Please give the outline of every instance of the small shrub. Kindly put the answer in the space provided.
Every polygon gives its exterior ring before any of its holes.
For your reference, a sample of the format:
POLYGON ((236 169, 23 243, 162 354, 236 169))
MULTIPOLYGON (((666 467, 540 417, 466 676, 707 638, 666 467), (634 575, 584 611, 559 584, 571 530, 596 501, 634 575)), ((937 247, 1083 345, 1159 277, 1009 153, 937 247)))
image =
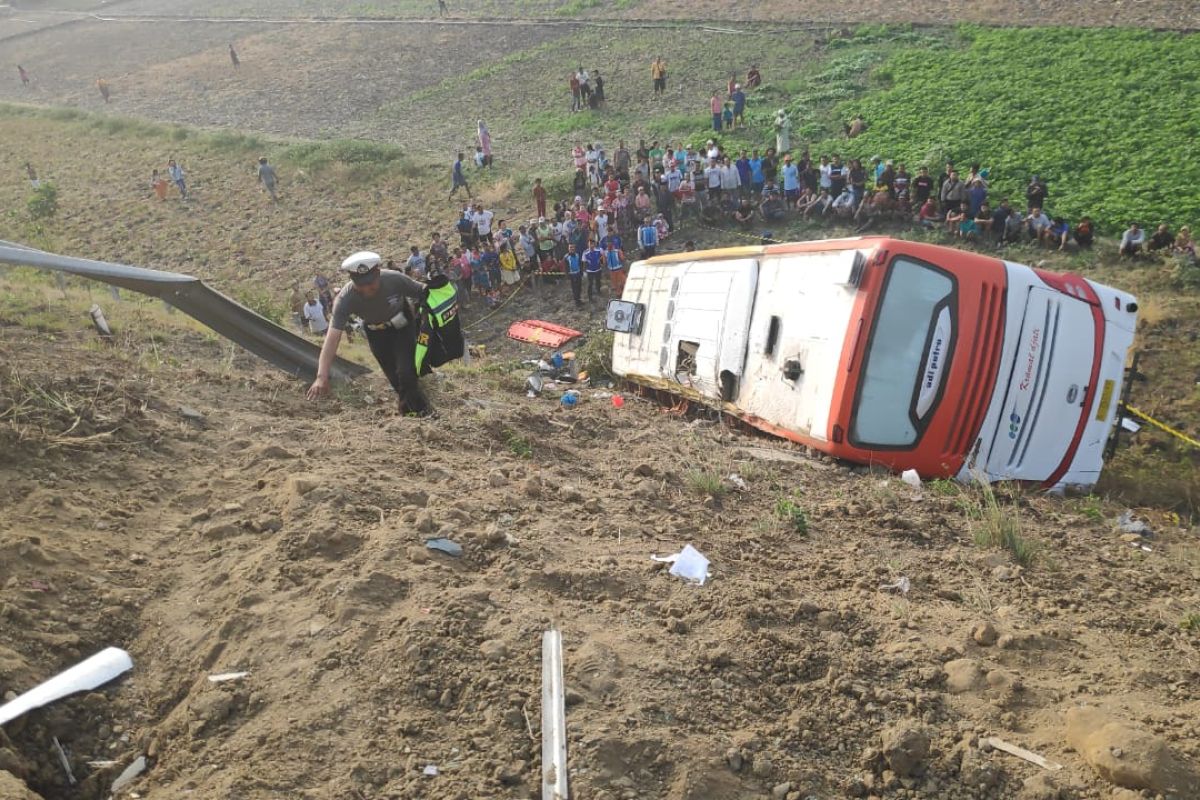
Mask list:
POLYGON ((1200 631, 1200 612, 1190 612, 1180 620, 1179 625, 1182 630, 1194 633, 1200 631))
POLYGON ((800 534, 808 534, 808 522, 806 513, 794 498, 788 497, 778 499, 775 505, 775 514, 793 531, 800 534))
POLYGON ((42 181, 38 187, 32 191, 26 202, 26 208, 31 218, 35 221, 51 220, 58 212, 58 191, 54 184, 48 181, 42 181))
POLYGON ((530 441, 509 430, 507 437, 507 444, 510 451, 519 458, 531 458, 533 454, 533 450, 530 441))

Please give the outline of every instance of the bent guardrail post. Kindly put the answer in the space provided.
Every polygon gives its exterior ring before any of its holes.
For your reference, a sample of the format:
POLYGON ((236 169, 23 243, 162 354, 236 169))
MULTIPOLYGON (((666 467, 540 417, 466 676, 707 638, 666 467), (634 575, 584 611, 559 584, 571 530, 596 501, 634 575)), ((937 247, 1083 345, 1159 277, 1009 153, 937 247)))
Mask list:
MULTIPOLYGON (((182 274, 58 255, 0 240, 0 263, 22 266, 76 275, 159 298, 290 375, 307 379, 315 377, 320 347, 280 326, 206 285, 198 278, 182 274)), ((331 369, 331 378, 336 381, 347 381, 372 371, 366 367, 338 357, 331 369)))

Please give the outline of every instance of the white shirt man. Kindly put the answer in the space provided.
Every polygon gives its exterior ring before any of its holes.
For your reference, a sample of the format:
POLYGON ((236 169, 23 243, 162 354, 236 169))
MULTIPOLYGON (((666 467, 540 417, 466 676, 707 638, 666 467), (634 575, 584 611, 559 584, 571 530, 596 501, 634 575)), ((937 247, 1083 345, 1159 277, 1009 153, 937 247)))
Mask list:
POLYGON ((721 178, 720 183, 723 191, 730 191, 737 190, 740 185, 740 175, 735 164, 728 162, 721 168, 721 178))
POLYGON ((821 163, 819 169, 819 188, 827 190, 831 189, 832 185, 832 166, 827 163, 821 163))
POLYGON ((713 159, 704 171, 709 189, 721 189, 722 170, 713 159))
POLYGON ((317 300, 310 298, 303 306, 303 318, 307 324, 310 332, 316 335, 322 335, 326 332, 328 325, 325 315, 324 306, 317 300))
POLYGON ((663 174, 663 180, 668 190, 675 193, 679 188, 682 179, 682 175, 676 166, 663 174))
POLYGON ((473 213, 472 218, 480 237, 488 237, 491 233, 491 224, 494 217, 494 213, 481 207, 477 207, 477 210, 473 213))

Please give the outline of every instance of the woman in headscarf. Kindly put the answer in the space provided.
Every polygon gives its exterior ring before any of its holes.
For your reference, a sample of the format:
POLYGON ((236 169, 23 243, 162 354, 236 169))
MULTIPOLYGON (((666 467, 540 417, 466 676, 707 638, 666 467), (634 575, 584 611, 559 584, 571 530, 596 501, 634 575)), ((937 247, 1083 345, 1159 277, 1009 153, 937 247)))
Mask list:
POLYGON ((484 159, 484 166, 492 166, 492 143, 490 133, 484 121, 481 118, 477 123, 477 142, 482 151, 484 159))

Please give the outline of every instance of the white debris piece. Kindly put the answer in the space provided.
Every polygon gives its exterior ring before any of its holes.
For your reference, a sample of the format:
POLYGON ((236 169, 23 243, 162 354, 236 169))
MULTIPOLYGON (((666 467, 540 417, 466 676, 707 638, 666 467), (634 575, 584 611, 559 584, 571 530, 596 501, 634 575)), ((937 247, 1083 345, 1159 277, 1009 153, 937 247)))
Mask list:
POLYGON ((562 641, 560 631, 551 629, 544 632, 543 640, 542 707, 542 800, 568 800, 567 746, 565 714, 565 691, 563 681, 562 641))
POLYGON ((921 489, 921 478, 918 472, 914 469, 903 470, 901 477, 902 481, 913 488, 921 489))
POLYGON ((897 591, 901 594, 907 594, 911 588, 911 582, 909 578, 902 576, 893 583, 879 586, 880 590, 885 591, 897 591))
POLYGON ((431 764, 427 764, 423 769, 423 775, 428 776, 437 776, 439 773, 438 766, 431 764))
POLYGON ((663 563, 672 563, 669 574, 702 586, 710 575, 708 571, 710 561, 692 546, 688 544, 679 553, 663 557, 652 555, 652 560, 663 563))
POLYGON ((242 671, 240 672, 234 672, 222 673, 208 676, 208 681, 215 683, 221 683, 240 680, 248 677, 251 673, 248 671, 242 671))
POLYGON ((121 790, 146 770, 147 766, 147 762, 145 756, 139 756, 114 780, 111 788, 111 792, 114 797, 121 790))
POLYGON ((133 662, 128 653, 118 648, 110 647, 24 693, 0 707, 0 726, 30 711, 79 692, 94 689, 112 680, 132 668, 133 662))

